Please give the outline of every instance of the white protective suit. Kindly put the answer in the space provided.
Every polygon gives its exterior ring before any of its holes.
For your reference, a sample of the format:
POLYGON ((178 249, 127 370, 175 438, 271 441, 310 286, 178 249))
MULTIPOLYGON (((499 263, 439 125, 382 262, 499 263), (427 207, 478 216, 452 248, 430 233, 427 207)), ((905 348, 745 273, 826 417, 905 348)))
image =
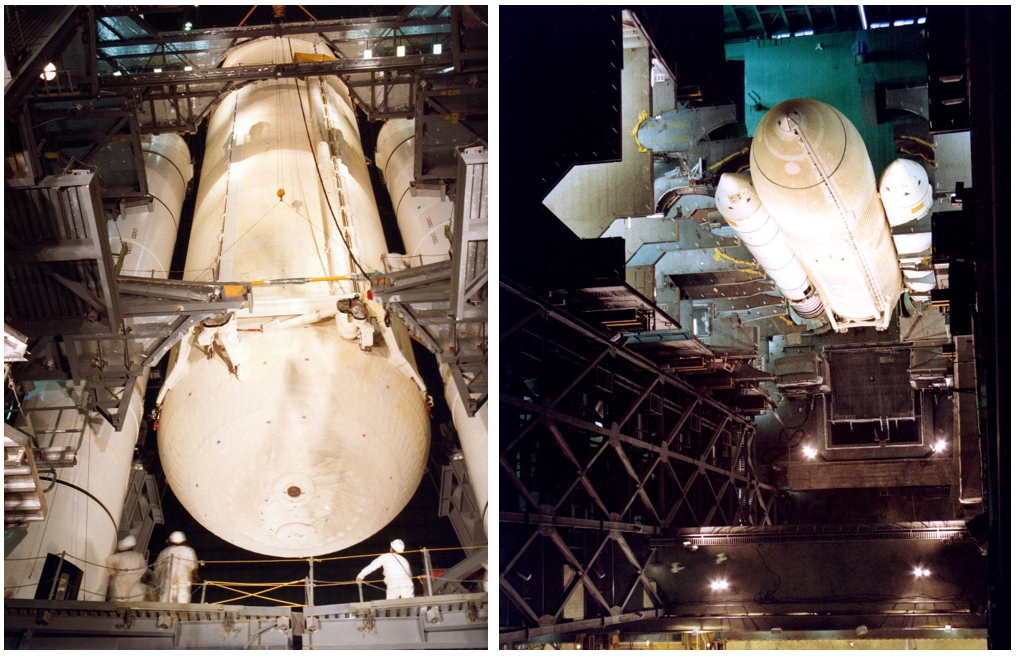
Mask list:
POLYGON ((159 601, 171 603, 190 603, 192 578, 198 566, 196 552, 189 546, 177 544, 172 544, 160 553, 155 564, 156 577, 160 584, 159 601))
POLYGON ((358 574, 357 579, 362 579, 379 568, 383 568, 383 576, 386 587, 386 599, 410 598, 414 597, 414 592, 411 569, 407 559, 395 553, 387 553, 376 558, 358 574))
POLYGON ((143 554, 132 550, 115 552, 107 560, 107 566, 109 570, 110 580, 107 595, 108 600, 116 602, 145 601, 146 587, 141 581, 149 565, 143 554))

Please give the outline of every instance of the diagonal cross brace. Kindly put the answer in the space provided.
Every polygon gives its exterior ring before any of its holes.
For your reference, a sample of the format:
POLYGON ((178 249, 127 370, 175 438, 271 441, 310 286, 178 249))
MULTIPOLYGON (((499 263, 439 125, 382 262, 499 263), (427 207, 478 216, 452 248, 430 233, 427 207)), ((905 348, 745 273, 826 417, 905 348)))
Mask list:
POLYGON ((548 427, 565 456, 577 467, 578 475, 554 507, 555 513, 567 499, 577 484, 581 483, 588 494, 604 514, 605 518, 610 519, 611 514, 597 492, 587 475, 590 469, 603 453, 609 443, 605 440, 586 466, 581 468, 578 461, 572 453, 556 425, 552 422, 548 427))
POLYGON ((598 603, 611 615, 611 607, 591 579, 589 579, 587 571, 582 569, 582 566, 573 554, 555 527, 551 527, 549 537, 576 572, 577 577, 581 577, 583 584, 598 603))
MULTIPOLYGON (((660 523, 660 516, 644 489, 644 485, 649 476, 659 459, 651 467, 645 478, 641 480, 624 450, 618 442, 613 442, 614 447, 623 466, 631 478, 636 481, 637 487, 634 494, 638 495, 653 515, 658 524, 660 523)), ((622 514, 627 511, 632 502, 628 502, 625 507, 622 514)))
POLYGON ((619 547, 627 559, 637 571, 637 577, 630 588, 626 596, 622 605, 623 610, 627 605, 631 597, 640 583, 642 584, 644 589, 654 602, 654 608, 662 608, 664 604, 648 580, 645 575, 645 569, 656 552, 656 548, 651 548, 644 562, 640 563, 636 558, 634 553, 622 534, 617 534, 616 538, 619 547))
POLYGON ((553 615, 556 624, 576 586, 586 578, 586 572, 591 570, 606 545, 610 539, 610 533, 607 533, 601 541, 594 554, 585 567, 581 571, 577 571, 573 579, 567 587, 553 615))
POLYGON ((531 618, 535 625, 539 625, 539 618, 530 606, 526 602, 523 598, 511 585, 506 579, 504 575, 499 577, 499 584, 502 589, 519 609, 531 618))

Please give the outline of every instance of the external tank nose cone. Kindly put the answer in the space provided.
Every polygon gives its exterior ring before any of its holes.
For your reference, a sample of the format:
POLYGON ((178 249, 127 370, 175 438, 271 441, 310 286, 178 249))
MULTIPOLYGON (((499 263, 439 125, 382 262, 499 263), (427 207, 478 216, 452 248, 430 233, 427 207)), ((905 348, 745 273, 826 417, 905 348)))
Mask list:
MULTIPOLYGON (((762 185, 756 178, 762 176, 774 184, 787 189, 807 189, 822 183, 822 175, 814 163, 817 159, 823 162, 826 176, 832 175, 843 164, 849 141, 848 135, 849 129, 857 133, 844 116, 834 108, 822 102, 806 98, 797 98, 780 103, 766 114, 757 127, 751 148, 752 179, 757 189, 762 185)), ((767 196, 763 193, 764 203, 767 196)))

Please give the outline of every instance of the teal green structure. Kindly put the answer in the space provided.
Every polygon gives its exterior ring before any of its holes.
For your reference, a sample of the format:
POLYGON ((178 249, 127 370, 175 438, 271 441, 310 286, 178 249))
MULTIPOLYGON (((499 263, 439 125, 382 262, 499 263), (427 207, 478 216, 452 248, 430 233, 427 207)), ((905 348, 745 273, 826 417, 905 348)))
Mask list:
POLYGON ((828 103, 846 115, 859 131, 866 145, 877 177, 895 159, 894 124, 926 121, 917 115, 895 110, 889 112, 878 105, 883 102, 877 92, 880 87, 921 86, 927 84, 927 63, 925 57, 924 26, 914 25, 853 32, 833 33, 777 39, 761 39, 725 44, 727 61, 744 61, 744 107, 746 135, 752 136, 759 122, 768 110, 783 100, 799 97, 813 98, 828 103))

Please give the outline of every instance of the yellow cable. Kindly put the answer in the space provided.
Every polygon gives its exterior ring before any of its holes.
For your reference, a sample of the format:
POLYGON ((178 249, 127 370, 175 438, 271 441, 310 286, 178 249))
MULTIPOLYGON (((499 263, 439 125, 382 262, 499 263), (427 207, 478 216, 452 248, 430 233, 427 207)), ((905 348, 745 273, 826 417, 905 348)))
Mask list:
POLYGON ((302 585, 306 582, 303 579, 287 582, 263 582, 259 583, 241 582, 212 581, 212 580, 205 581, 205 583, 211 585, 224 586, 228 585, 242 587, 248 587, 271 586, 280 587, 302 585))
POLYGON ((643 147, 639 141, 637 134, 640 126, 645 122, 648 117, 648 112, 644 109, 641 113, 638 121, 636 125, 633 129, 631 133, 635 140, 641 154, 642 153, 649 152, 649 149, 643 147))
POLYGON ((748 146, 739 151, 732 154, 709 167, 708 166, 708 170, 711 171, 721 166, 732 159, 741 155, 746 154, 749 150, 748 146))
MULTIPOLYGON (((290 606, 304 606, 299 604, 269 597, 256 593, 243 593, 242 591, 234 589, 220 583, 210 582, 206 582, 223 589, 240 594, 241 596, 218 602, 217 603, 223 604, 244 599, 250 597, 254 597, 290 606)), ((263 591, 266 593, 291 584, 281 584, 263 591)))
MULTIPOLYGON (((755 267, 757 263, 753 262, 745 261, 734 258, 722 252, 719 248, 714 248, 714 259, 719 261, 723 258, 728 260, 737 264, 746 265, 751 267, 755 267)), ((762 275, 763 272, 754 268, 748 269, 738 269, 741 270, 762 275)))
MULTIPOLYGON (((207 564, 232 564, 265 563, 302 562, 307 562, 308 558, 291 558, 287 559, 263 559, 241 560, 198 560, 199 566, 204 566, 207 564)), ((338 560, 364 558, 373 558, 384 554, 382 553, 376 553, 374 554, 367 554, 321 558, 316 557, 312 560, 317 563, 338 560)), ((450 551, 464 549, 482 549, 487 547, 486 546, 460 547, 452 547, 428 549, 429 552, 450 551)), ((404 551, 404 553, 423 553, 423 549, 417 550, 404 551)), ((36 559, 44 558, 40 556, 36 559)))
POLYGON ((908 135, 903 135, 899 138, 904 139, 911 140, 928 147, 935 151, 935 145, 919 138, 908 135))

